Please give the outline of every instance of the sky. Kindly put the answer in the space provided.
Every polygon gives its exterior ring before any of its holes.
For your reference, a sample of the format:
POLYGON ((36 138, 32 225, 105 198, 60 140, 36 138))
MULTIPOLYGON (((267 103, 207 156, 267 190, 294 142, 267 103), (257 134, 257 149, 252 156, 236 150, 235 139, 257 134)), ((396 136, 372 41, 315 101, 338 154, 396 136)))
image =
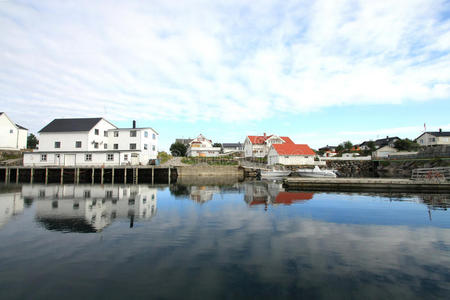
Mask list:
POLYGON ((350 140, 354 143, 390 136, 415 138, 426 130, 450 130, 450 1, 438 0, 358 0, 252 1, 248 0, 80 1, 30 1, 0 0, 0 109, 16 122, 35 133, 55 118, 82 117, 103 117, 120 127, 130 127, 132 120, 137 120, 138 126, 150 126, 160 134, 160 150, 167 150, 175 138, 195 137, 201 133, 215 142, 243 142, 247 135, 275 134, 290 137, 297 143, 305 143, 314 148, 350 140))

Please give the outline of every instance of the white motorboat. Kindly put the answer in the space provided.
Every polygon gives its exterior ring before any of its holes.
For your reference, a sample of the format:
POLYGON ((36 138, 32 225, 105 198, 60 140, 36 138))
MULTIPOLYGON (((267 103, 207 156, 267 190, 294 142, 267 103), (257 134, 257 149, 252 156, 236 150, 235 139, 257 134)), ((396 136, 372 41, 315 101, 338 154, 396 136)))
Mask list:
POLYGON ((286 177, 290 175, 291 171, 287 170, 277 170, 271 169, 273 170, 267 169, 261 169, 261 177, 264 178, 269 178, 282 177, 286 177))
POLYGON ((304 177, 308 177, 327 178, 335 178, 337 177, 336 173, 330 170, 322 170, 317 166, 315 166, 314 169, 298 169, 296 172, 299 176, 304 177))

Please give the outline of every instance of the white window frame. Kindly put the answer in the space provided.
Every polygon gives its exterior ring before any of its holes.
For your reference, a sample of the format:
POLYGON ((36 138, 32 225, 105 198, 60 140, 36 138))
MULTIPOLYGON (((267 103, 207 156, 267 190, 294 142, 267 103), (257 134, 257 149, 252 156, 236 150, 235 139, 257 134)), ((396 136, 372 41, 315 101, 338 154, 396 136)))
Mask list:
POLYGON ((119 137, 119 131, 114 131, 114 137, 119 137))
POLYGON ((85 161, 92 161, 92 154, 85 154, 85 161))
POLYGON ((54 143, 55 149, 57 149, 61 148, 61 142, 59 141, 55 141, 55 145, 54 143), (58 143, 58 147, 57 145, 58 143))
POLYGON ((137 137, 137 131, 135 130, 131 130, 130 133, 130 137, 137 137))
POLYGON ((40 161, 47 161, 47 154, 41 154, 40 161))
POLYGON ((106 160, 109 161, 114 161, 114 154, 107 154, 106 156, 106 160))
POLYGON ((75 148, 82 148, 82 141, 76 141, 75 144, 75 148), (79 142, 79 147, 78 145, 79 142))

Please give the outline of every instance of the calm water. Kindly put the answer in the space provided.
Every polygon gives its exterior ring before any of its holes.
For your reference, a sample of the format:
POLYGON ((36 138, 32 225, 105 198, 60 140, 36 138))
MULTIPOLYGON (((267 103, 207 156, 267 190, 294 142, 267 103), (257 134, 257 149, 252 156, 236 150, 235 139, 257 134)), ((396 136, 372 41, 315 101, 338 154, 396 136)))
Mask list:
POLYGON ((7 299, 217 299, 285 299, 289 298, 336 299, 421 299, 450 298, 450 230, 449 195, 336 194, 332 193, 285 192, 278 183, 230 183, 224 186, 178 185, 155 188, 147 185, 101 186, 84 185, 0 187, 0 299, 7 299))

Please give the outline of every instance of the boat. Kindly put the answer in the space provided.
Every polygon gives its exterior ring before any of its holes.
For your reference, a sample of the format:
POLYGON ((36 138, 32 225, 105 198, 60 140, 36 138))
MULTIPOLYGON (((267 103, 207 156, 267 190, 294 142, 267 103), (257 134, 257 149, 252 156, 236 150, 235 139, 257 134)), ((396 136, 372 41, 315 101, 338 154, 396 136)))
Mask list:
POLYGON ((266 169, 261 169, 261 177, 264 178, 271 178, 282 177, 286 177, 290 175, 291 173, 292 172, 288 170, 284 170, 266 169))
POLYGON ((326 178, 335 178, 337 177, 336 173, 330 170, 322 170, 317 166, 315 166, 314 169, 299 169, 295 172, 301 177, 307 177, 326 178))

